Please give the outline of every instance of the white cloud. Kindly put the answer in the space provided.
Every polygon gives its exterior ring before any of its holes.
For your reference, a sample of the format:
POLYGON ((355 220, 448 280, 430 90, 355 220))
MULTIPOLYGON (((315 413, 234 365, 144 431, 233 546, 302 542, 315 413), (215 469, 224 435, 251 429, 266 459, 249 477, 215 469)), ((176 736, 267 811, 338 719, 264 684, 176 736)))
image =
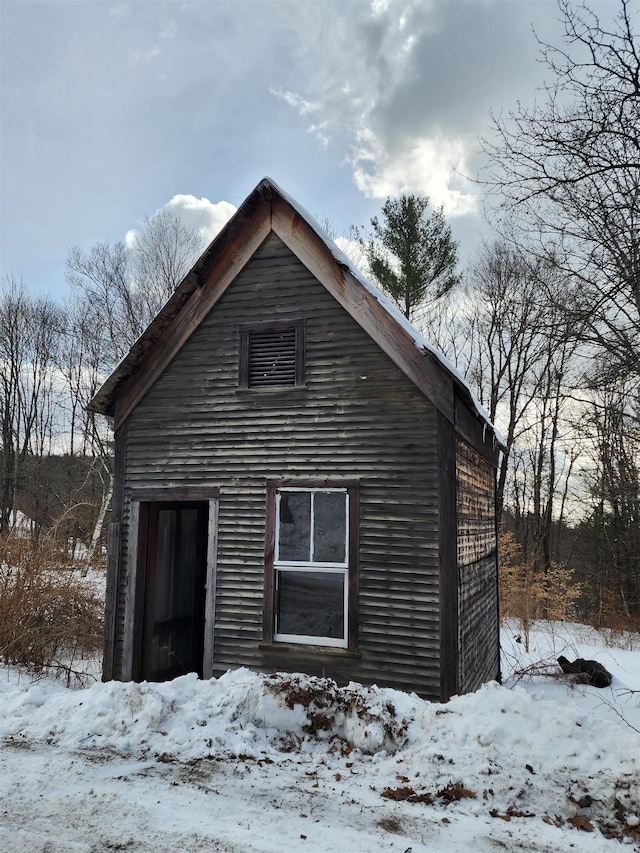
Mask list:
POLYGON ((202 236, 210 242, 222 229, 235 212, 237 208, 232 204, 224 200, 214 203, 205 198, 198 198, 192 195, 177 194, 162 209, 167 209, 176 214, 189 226, 197 229, 202 236))
MULTIPOLYGON (((322 104, 318 101, 311 101, 294 92, 271 88, 270 93, 282 100, 295 110, 297 111, 300 116, 306 116, 322 111, 322 104)), ((327 149, 330 139, 328 132, 329 122, 325 119, 323 121, 309 125, 306 132, 311 135, 315 135, 322 147, 327 149)))
POLYGON ((432 205, 438 207, 442 205, 446 214, 450 216, 460 216, 477 211, 477 197, 461 175, 466 171, 467 146, 463 140, 447 138, 441 135, 430 138, 407 139, 397 150, 392 151, 381 143, 380 139, 368 128, 357 133, 357 139, 350 162, 353 167, 353 179, 356 187, 368 197, 380 199, 404 193, 415 192, 429 196, 432 205))
POLYGON ((342 142, 351 150, 346 159, 351 168, 354 185, 367 197, 381 199, 404 192, 415 192, 428 195, 435 206, 443 205, 446 215, 461 216, 477 210, 475 189, 461 177, 471 154, 469 131, 446 121, 451 97, 435 79, 431 58, 438 40, 441 21, 440 8, 434 0, 371 0, 367 11, 351 18, 335 29, 330 61, 323 72, 309 73, 304 93, 272 88, 271 93, 285 102, 303 118, 314 115, 306 130, 326 149, 331 138, 342 142))
POLYGON ((172 39, 177 35, 178 29, 175 21, 171 20, 164 25, 160 31, 159 38, 164 41, 172 39))
MULTIPOLYGON (((355 187, 368 198, 383 199, 407 190, 428 195, 435 206, 443 205, 447 216, 477 215, 481 190, 462 176, 477 173, 481 159, 476 138, 486 130, 488 105, 510 91, 517 95, 536 57, 536 46, 530 30, 530 4, 505 3, 498 0, 371 0, 367 3, 346 4, 344 14, 330 21, 331 38, 319 40, 310 27, 300 35, 304 56, 278 88, 270 91, 291 107, 322 146, 343 147, 355 187)), ((318 23, 319 29, 330 26, 324 18, 318 23)))
MULTIPOLYGON (((205 246, 218 234, 236 211, 236 207, 227 201, 222 201, 214 203, 205 198, 200 198, 187 194, 178 194, 173 196, 171 200, 156 212, 154 216, 163 211, 169 211, 179 217, 185 225, 198 231, 205 246)), ((125 242, 128 248, 133 248, 137 239, 138 231, 131 229, 126 233, 125 242)))
POLYGON ((108 14, 115 18, 122 18, 127 17, 131 15, 131 10, 130 6, 123 4, 122 4, 108 8, 108 14))
POLYGON ((284 101, 290 106, 297 110, 301 116, 316 112, 321 109, 321 104, 317 101, 311 101, 304 98, 295 92, 289 91, 284 91, 272 88, 269 92, 284 101))
POLYGON ((323 148, 327 149, 330 139, 327 132, 329 124, 326 120, 318 124, 310 125, 307 129, 307 133, 310 134, 315 135, 323 148))
POLYGON ((379 16, 387 12, 390 4, 390 0, 371 0, 371 11, 374 16, 379 16))

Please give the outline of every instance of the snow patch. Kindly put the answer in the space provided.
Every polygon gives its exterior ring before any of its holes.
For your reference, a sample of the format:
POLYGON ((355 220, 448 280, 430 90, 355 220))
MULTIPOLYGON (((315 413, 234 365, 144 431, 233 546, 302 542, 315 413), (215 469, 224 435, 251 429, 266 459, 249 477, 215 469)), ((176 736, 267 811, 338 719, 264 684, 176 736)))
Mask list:
POLYGON ((640 845, 640 637, 628 635, 621 650, 587 627, 542 622, 530 633, 530 652, 525 654, 514 622, 503 630, 505 684, 488 683, 473 695, 455 697, 447 704, 429 703, 412 694, 294 674, 259 675, 242 668, 204 682, 191 674, 163 684, 110 682, 72 691, 46 679, 32 684, 8 669, 0 683, 0 783, 6 792, 0 824, 0 849, 15 851, 41 849, 53 838, 52 851, 97 849, 267 851, 295 850, 401 851, 449 853, 470 849, 486 853, 494 849, 594 853, 640 845), (615 678, 605 690, 573 684, 559 672, 521 676, 533 661, 566 651, 603 661, 615 678))

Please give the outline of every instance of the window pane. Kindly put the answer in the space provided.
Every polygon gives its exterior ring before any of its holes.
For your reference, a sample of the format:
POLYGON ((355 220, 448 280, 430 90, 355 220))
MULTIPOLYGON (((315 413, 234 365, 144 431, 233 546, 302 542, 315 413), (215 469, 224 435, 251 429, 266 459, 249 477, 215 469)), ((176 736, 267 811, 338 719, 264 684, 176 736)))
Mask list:
POLYGON ((310 558, 310 540, 311 494, 307 492, 280 492, 279 528, 279 547, 278 560, 283 561, 301 561, 308 562, 310 558))
POLYGON ((345 578, 344 573, 279 571, 279 608, 277 624, 277 633, 283 634, 344 639, 344 588, 345 578))
POLYGON ((314 496, 314 547, 313 562, 346 563, 346 493, 340 492, 316 492, 314 496))

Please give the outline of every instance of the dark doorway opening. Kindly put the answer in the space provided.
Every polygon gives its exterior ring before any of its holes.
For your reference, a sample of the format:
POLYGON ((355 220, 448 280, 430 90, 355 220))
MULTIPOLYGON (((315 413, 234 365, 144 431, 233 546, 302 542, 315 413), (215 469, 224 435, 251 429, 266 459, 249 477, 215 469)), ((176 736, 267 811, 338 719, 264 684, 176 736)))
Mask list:
POLYGON ((196 672, 202 678, 203 672, 208 502, 156 502, 143 504, 144 519, 142 545, 144 553, 144 585, 140 672, 141 680, 164 681, 189 672, 196 672))

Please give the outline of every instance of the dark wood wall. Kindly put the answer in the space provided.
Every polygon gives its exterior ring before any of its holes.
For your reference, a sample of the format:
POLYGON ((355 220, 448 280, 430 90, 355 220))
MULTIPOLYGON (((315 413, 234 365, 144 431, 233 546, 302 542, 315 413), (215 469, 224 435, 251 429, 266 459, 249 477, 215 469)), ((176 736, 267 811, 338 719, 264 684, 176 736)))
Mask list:
POLYGON ((458 592, 458 653, 459 691, 463 693, 473 691, 486 681, 500 677, 497 570, 497 545, 495 515, 495 468, 461 439, 456 439, 456 484, 458 592))
POLYGON ((273 233, 260 249, 126 421, 126 468, 121 535, 120 577, 116 592, 114 677, 122 674, 123 603, 126 598, 129 495, 142 487, 191 486, 220 486, 219 531, 214 670, 243 665, 262 670, 285 669, 390 685, 436 699, 440 697, 437 426, 436 409, 347 314, 273 233), (360 485, 359 649, 357 653, 317 651, 294 652, 260 649, 262 638, 266 481, 286 478, 357 479, 360 485), (238 386, 239 325, 257 321, 306 318, 306 387, 283 392, 242 390, 238 386))

